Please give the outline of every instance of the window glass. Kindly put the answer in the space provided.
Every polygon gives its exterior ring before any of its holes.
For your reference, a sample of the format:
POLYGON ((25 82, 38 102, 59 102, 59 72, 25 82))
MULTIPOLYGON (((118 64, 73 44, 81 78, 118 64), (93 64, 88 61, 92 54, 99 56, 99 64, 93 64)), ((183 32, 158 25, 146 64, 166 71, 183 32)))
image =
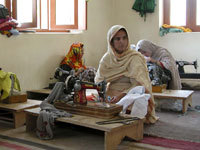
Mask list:
MULTIPOLYGON (((11 12, 11 16, 20 24, 18 30, 23 29, 23 30, 27 28, 36 29, 36 31, 44 32, 53 31, 51 32, 58 31, 63 32, 70 31, 67 29, 77 29, 84 30, 87 28, 86 23, 86 19, 87 4, 85 0, 8 0, 9 3, 6 3, 8 8, 10 8, 11 12)), ((0 0, 0 4, 5 4, 6 0, 0 0)))
POLYGON ((6 5, 5 4, 4 0, 0 0, 0 4, 6 5))
POLYGON ((32 22, 33 18, 32 17, 32 0, 20 0, 18 1, 17 2, 17 19, 19 23, 25 23, 32 22))
POLYGON ((197 25, 200 25, 200 0, 197 0, 197 19, 196 17, 197 21, 197 25))
MULTIPOLYGON (((41 0, 41 29, 48 29, 48 5, 47 0, 41 0)), ((38 23, 40 21, 38 16, 38 21, 39 19, 38 23)))
POLYGON ((56 25, 69 25, 74 24, 74 0, 56 0, 56 25), (66 15, 63 15, 64 14, 66 15))
POLYGON ((170 3, 171 1, 170 10, 171 8, 170 13, 170 23, 171 25, 184 26, 186 25, 186 0, 171 0, 170 3))

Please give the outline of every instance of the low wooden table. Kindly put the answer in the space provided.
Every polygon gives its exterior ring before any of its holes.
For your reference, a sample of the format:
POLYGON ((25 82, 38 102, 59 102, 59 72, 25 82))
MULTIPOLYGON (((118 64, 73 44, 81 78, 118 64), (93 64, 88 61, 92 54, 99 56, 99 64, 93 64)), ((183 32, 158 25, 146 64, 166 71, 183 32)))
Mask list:
POLYGON ((0 103, 0 120, 9 121, 14 123, 14 127, 17 128, 23 125, 24 125, 24 124, 26 120, 26 116, 24 110, 25 109, 37 107, 40 105, 41 101, 36 100, 32 100, 28 99, 27 102, 18 103, 14 103, 10 104, 0 103), (8 117, 6 114, 10 114, 12 115, 8 117))
POLYGON ((200 79, 196 79, 186 78, 181 78, 181 82, 183 89, 192 90, 200 90, 200 79))
MULTIPOLYGON (((43 100, 47 97, 48 97, 48 96, 52 91, 52 89, 41 89, 37 90, 31 90, 27 91, 27 95, 28 99, 32 99, 43 100)), ((97 90, 93 89, 87 89, 86 91, 86 95, 91 95, 93 93, 98 94, 97 90)))
POLYGON ((159 99, 168 99, 172 100, 170 99, 178 100, 176 99, 182 100, 182 104, 183 108, 182 107, 182 111, 184 114, 187 110, 188 105, 192 106, 192 94, 195 92, 192 90, 166 90, 161 93, 153 93, 154 98, 159 99))
MULTIPOLYGON (((73 114, 73 117, 69 118, 67 117, 63 117, 56 119, 56 121, 68 123, 81 126, 99 130, 102 131, 104 131, 104 146, 105 150, 109 150, 116 149, 118 144, 120 144, 121 140, 126 136, 138 141, 139 140, 143 139, 143 120, 136 120, 127 125, 125 125, 121 123, 108 124, 104 125, 99 125, 95 122, 104 121, 106 120, 104 119, 93 117, 78 115, 73 114)), ((26 131, 33 131, 36 127, 36 123, 37 117, 39 114, 40 108, 35 108, 33 109, 29 109, 25 110, 26 114, 26 131)))

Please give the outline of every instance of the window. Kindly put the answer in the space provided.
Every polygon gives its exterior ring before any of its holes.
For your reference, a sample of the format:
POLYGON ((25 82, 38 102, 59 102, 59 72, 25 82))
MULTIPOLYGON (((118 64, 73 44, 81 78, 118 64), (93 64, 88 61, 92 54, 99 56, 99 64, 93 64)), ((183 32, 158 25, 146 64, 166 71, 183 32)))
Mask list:
POLYGON ((0 0, 0 4, 1 4, 5 5, 4 0, 0 0))
POLYGON ((183 26, 192 29, 193 33, 194 32, 200 31, 200 0, 162 0, 164 1, 163 5, 164 3, 164 24, 174 25, 179 26, 183 26))
POLYGON ((37 31, 51 31, 69 31, 69 29, 82 29, 80 30, 86 29, 86 18, 87 4, 86 0, 0 0, 0 4, 5 4, 8 9, 9 9, 11 16, 15 19, 20 23, 20 28, 18 29, 34 29, 37 31))

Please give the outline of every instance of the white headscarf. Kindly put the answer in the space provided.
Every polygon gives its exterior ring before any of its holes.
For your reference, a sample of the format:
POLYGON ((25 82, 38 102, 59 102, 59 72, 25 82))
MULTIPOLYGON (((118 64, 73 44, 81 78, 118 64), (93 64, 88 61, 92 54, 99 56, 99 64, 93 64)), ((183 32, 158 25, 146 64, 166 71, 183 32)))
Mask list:
POLYGON ((136 48, 137 52, 140 48, 143 51, 152 53, 151 54, 151 58, 155 59, 156 60, 161 62, 165 68, 169 70, 170 71, 172 75, 172 79, 169 84, 169 88, 172 89, 177 90, 181 89, 181 82, 180 77, 178 71, 178 67, 177 69, 176 63, 173 57, 170 52, 166 49, 159 46, 147 40, 141 40, 137 43, 136 48))
POLYGON ((126 51, 121 54, 119 54, 115 53, 114 49, 112 46, 111 41, 118 31, 122 29, 126 31, 128 37, 128 34, 124 26, 118 25, 113 25, 108 32, 107 37, 108 49, 100 61, 95 80, 96 83, 103 81, 104 79, 108 82, 111 82, 118 79, 122 76, 135 79, 139 84, 145 87, 146 91, 148 91, 151 95, 151 99, 149 100, 148 111, 146 118, 146 122, 149 123, 155 123, 158 118, 155 116, 154 99, 152 95, 152 89, 151 82, 150 80, 146 62, 142 54, 134 50, 130 49, 129 41, 126 51))
POLYGON ((95 78, 95 82, 99 82, 104 80, 105 78, 107 82, 109 82, 115 80, 124 75, 124 76, 136 79, 140 84, 146 86, 144 87, 150 91, 151 91, 151 86, 148 71, 146 65, 145 59, 144 58, 140 53, 130 49, 130 46, 128 42, 127 50, 121 54, 120 55, 116 53, 115 53, 114 49, 111 44, 111 41, 114 36, 119 30, 123 29, 127 32, 123 26, 119 25, 114 25, 116 26, 112 26, 108 32, 107 36, 108 48, 107 52, 104 55, 100 61, 99 67, 95 78))

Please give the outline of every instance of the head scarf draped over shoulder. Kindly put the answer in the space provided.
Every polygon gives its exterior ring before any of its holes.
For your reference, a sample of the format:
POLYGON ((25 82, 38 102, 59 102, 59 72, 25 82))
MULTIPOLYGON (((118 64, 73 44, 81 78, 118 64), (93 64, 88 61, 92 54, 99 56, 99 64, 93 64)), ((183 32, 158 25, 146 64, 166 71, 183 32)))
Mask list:
POLYGON ((111 43, 112 39, 116 34, 118 31, 122 29, 126 31, 128 37, 128 34, 124 26, 118 25, 113 25, 108 32, 107 37, 108 49, 100 61, 98 69, 96 74, 95 81, 97 83, 106 80, 107 82, 111 82, 118 79, 122 76, 135 79, 140 85, 144 86, 147 92, 151 94, 151 99, 149 100, 148 111, 147 115, 146 116, 146 122, 149 123, 155 123, 158 118, 155 115, 154 100, 152 94, 152 89, 151 82, 150 80, 146 62, 142 54, 134 50, 130 49, 129 41, 128 44, 127 49, 121 54, 119 54, 115 53, 114 48, 113 48, 111 43))
POLYGON ((151 92, 151 86, 148 72, 145 60, 143 56, 140 53, 130 49, 129 41, 126 51, 121 54, 120 55, 115 53, 114 49, 111 44, 112 39, 116 34, 119 30, 124 29, 126 32, 128 37, 128 34, 124 26, 118 25, 113 25, 108 32, 107 37, 108 49, 100 61, 98 70, 95 78, 95 82, 97 83, 103 81, 104 79, 108 82, 110 82, 119 78, 122 76, 133 78, 151 92))
POLYGON ((62 59, 61 65, 63 64, 67 64, 69 66, 73 69, 78 70, 79 68, 83 68, 86 69, 86 67, 83 62, 82 57, 84 53, 83 48, 84 45, 83 44, 79 42, 80 43, 73 43, 71 46, 69 51, 63 60, 62 59))
POLYGON ((158 46, 155 44, 147 40, 141 40, 137 43, 136 48, 137 52, 140 48, 143 51, 152 53, 151 54, 151 58, 155 59, 156 60, 161 62, 165 68, 169 70, 170 71, 172 75, 172 79, 169 84, 169 88, 172 89, 177 90, 181 89, 181 82, 180 77, 178 71, 178 70, 175 59, 173 57, 170 52, 166 49, 162 47, 158 46))

